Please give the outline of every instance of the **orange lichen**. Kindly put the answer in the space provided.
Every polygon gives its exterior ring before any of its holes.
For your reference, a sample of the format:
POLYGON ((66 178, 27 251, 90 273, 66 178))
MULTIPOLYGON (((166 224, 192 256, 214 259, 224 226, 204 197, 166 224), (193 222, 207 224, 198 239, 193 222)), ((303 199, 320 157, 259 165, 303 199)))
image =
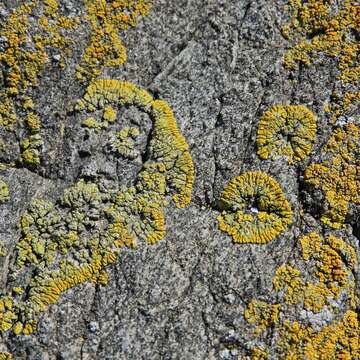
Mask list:
POLYGON ((360 136, 359 127, 351 123, 345 126, 344 129, 339 128, 335 129, 324 149, 326 159, 321 163, 309 165, 306 169, 304 179, 306 184, 311 187, 322 190, 325 196, 327 208, 321 218, 324 223, 334 228, 341 228, 346 218, 349 204, 360 204, 360 183, 358 175, 360 171, 360 149, 359 144, 360 136))
POLYGON ((307 280, 298 268, 286 264, 279 267, 273 279, 273 283, 281 304, 281 317, 278 312, 279 306, 253 299, 246 309, 244 315, 247 322, 256 326, 254 335, 260 338, 269 328, 276 335, 276 343, 271 342, 270 347, 264 346, 273 354, 277 354, 277 358, 293 360, 298 359, 323 359, 360 359, 360 327, 356 311, 357 301, 354 276, 353 272, 357 267, 357 255, 354 248, 343 240, 332 235, 323 238, 318 233, 312 232, 301 238, 300 243, 303 260, 310 264, 310 278, 315 280, 307 280), (299 305, 309 311, 310 316, 325 310, 334 310, 333 319, 317 326, 304 320, 300 322, 292 320, 299 308, 299 305), (341 311, 336 303, 341 297, 342 305, 341 311), (290 311, 290 316, 286 314, 290 311))
MULTIPOLYGON (((307 65, 311 64, 321 53, 336 59, 339 71, 338 78, 344 83, 356 86, 359 80, 360 73, 359 56, 360 46, 356 36, 359 26, 359 13, 358 4, 351 0, 345 0, 340 2, 333 0, 309 0, 305 2, 297 0, 289 0, 288 10, 291 14, 291 21, 283 30, 283 34, 291 41, 296 44, 285 54, 285 66, 293 70, 297 61, 307 65)), ((360 99, 358 92, 353 92, 350 85, 350 88, 345 94, 340 102, 332 109, 333 113, 332 120, 334 121, 342 114, 348 110, 352 102, 358 102, 360 99), (350 102, 349 97, 353 99, 350 102)))

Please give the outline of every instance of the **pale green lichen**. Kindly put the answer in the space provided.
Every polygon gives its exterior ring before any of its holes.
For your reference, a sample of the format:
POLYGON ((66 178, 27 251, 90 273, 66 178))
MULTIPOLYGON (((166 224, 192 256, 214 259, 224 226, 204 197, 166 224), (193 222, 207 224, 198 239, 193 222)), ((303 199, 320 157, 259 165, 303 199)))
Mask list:
POLYGON ((40 164, 40 150, 44 143, 43 142, 42 137, 38 134, 34 134, 25 139, 21 142, 22 153, 21 154, 21 162, 27 165, 30 165, 35 166, 40 164))
POLYGON ((140 130, 136 127, 127 127, 122 129, 116 133, 115 138, 110 139, 111 148, 118 154, 123 157, 131 159, 135 159, 140 153, 135 149, 135 142, 136 138, 140 135, 140 130))

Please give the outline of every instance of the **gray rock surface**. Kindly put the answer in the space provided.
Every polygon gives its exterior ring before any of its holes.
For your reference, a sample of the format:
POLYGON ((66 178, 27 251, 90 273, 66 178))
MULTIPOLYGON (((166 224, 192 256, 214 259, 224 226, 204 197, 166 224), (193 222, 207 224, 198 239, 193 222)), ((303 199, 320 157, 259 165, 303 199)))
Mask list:
MULTIPOLYGON (((196 171, 191 205, 183 210, 170 205, 166 210, 166 237, 153 246, 143 244, 136 250, 125 250, 116 263, 109 267, 109 282, 106 287, 85 283, 68 291, 40 317, 37 331, 28 336, 5 333, 0 339, 0 350, 12 352, 15 359, 80 359, 165 360, 236 359, 247 355, 256 342, 243 315, 245 307, 254 298, 275 301, 271 280, 277 268, 288 261, 297 263, 299 256, 297 240, 301 234, 321 225, 315 204, 305 204, 306 195, 302 194, 302 173, 307 164, 318 159, 321 147, 330 135, 331 127, 323 118, 323 107, 334 85, 334 65, 327 58, 313 66, 290 72, 283 67, 283 56, 289 45, 279 30, 286 20, 282 0, 156 0, 150 15, 140 20, 137 28, 120 33, 129 54, 123 67, 106 69, 105 76, 133 82, 168 102, 174 111, 178 125, 189 145, 196 171), (294 211, 294 224, 268 245, 234 244, 229 236, 218 229, 219 199, 224 186, 233 177, 248 170, 262 170, 277 179, 294 211), (312 155, 304 162, 290 166, 282 159, 274 161, 260 160, 256 153, 256 130, 260 115, 274 103, 307 105, 318 117, 318 132, 312 155), (306 222, 298 213, 306 205, 306 222), (229 348, 230 343, 238 345, 233 349, 229 348)), ((64 190, 82 176, 127 186, 131 185, 142 166, 142 157, 132 162, 114 158, 106 147, 108 134, 86 136, 80 116, 71 110, 74 103, 83 93, 84 89, 74 78, 74 65, 78 59, 72 59, 64 72, 59 72, 50 62, 41 76, 39 87, 33 90, 43 126, 41 133, 45 143, 42 153, 42 164, 36 169, 27 169, 21 166, 1 171, 1 176, 9 185, 11 201, 0 205, 0 237, 9 256, 0 259, 2 288, 11 285, 10 263, 14 260, 15 246, 20 236, 16 224, 32 199, 37 198, 56 200, 64 190)), ((151 125, 147 116, 131 108, 123 114, 121 126, 137 123, 147 133, 151 125)), ((86 29, 82 27, 73 36, 77 39, 74 54, 79 57, 86 44, 86 29)), ((83 2, 68 0, 61 2, 70 12, 84 16, 83 2)), ((331 314, 325 311, 312 319, 319 326, 331 320, 331 314)), ((1 12, 11 10, 20 2, 7 0, 0 4, 1 12)), ((344 230, 354 246, 359 245, 350 225, 344 230)), ((146 137, 139 140, 138 148, 143 152, 147 141, 146 137)), ((312 317, 304 311, 293 316, 298 319, 312 317)), ((17 154, 17 141, 8 139, 17 154)))

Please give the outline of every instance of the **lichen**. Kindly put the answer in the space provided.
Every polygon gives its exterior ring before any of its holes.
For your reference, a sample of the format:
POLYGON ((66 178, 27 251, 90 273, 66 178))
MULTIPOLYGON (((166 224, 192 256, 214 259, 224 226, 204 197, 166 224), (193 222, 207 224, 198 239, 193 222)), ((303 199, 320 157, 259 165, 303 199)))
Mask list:
POLYGON ((253 347, 251 350, 251 359, 254 360, 268 360, 269 358, 269 356, 268 351, 258 347, 253 347))
POLYGON ((232 236, 234 241, 240 243, 252 243, 263 244, 271 241, 288 227, 292 221, 292 212, 290 206, 283 193, 281 188, 275 179, 264 173, 260 172, 247 172, 232 179, 226 186, 223 192, 220 202, 220 207, 223 211, 218 218, 220 229, 232 236))
POLYGON ((148 15, 152 4, 152 0, 113 0, 109 1, 103 0, 85 0, 85 4, 87 15, 87 19, 91 25, 92 31, 90 38, 90 43, 84 52, 81 62, 77 67, 77 71, 76 76, 78 80, 85 82, 91 81, 101 74, 104 67, 117 67, 123 65, 127 58, 125 47, 119 36, 119 31, 128 29, 136 26, 138 17, 148 15))
POLYGON ((21 162, 27 165, 36 166, 40 164, 40 150, 43 144, 43 142, 42 138, 40 134, 33 134, 35 135, 31 135, 23 140, 22 139, 21 146, 22 151, 21 156, 21 162))
POLYGON ((360 73, 360 69, 358 61, 359 55, 359 45, 356 36, 356 32, 358 28, 358 5, 353 0, 345 0, 340 2, 333 0, 310 0, 305 2, 297 0, 289 0, 287 9, 291 16, 290 23, 285 26, 283 30, 284 36, 290 40, 293 44, 292 48, 286 52, 284 63, 286 67, 290 69, 294 69, 297 62, 307 65, 312 63, 322 54, 335 59, 339 70, 338 77, 344 84, 348 84, 348 88, 344 95, 340 97, 340 101, 330 106, 332 114, 332 121, 336 121, 337 117, 347 112, 353 103, 355 109, 360 99, 360 92, 357 91, 356 86, 359 80, 360 73))
POLYGON ((266 346, 266 341, 261 345, 282 359, 360 359, 360 327, 356 311, 358 301, 356 294, 354 272, 357 267, 357 255, 355 249, 344 240, 330 234, 324 238, 314 231, 300 238, 301 255, 313 280, 307 280, 301 270, 289 264, 282 265, 277 270, 273 279, 274 288, 279 304, 272 304, 254 299, 249 304, 244 313, 245 320, 254 328, 253 334, 258 338, 265 338, 270 330, 276 337, 276 344, 272 342, 266 346), (333 311, 333 319, 319 327, 304 319, 300 321, 293 321, 294 314, 303 308, 313 314, 326 310, 333 311), (341 310, 336 301, 342 301, 341 310))
POLYGON ((256 328, 254 330, 254 335, 257 335, 264 331, 267 328, 278 322, 281 305, 277 304, 273 305, 266 302, 255 299, 249 303, 244 312, 244 317, 246 321, 250 324, 256 324, 256 328))
POLYGON ((306 282, 303 277, 299 269, 293 267, 288 265, 284 265, 278 268, 274 277, 273 282, 275 290, 284 292, 284 302, 294 305, 302 302, 304 308, 316 312, 321 311, 325 305, 331 308, 331 301, 328 299, 337 299, 340 294, 346 292, 348 295, 348 300, 354 308, 356 304, 355 289, 355 281, 353 277, 352 270, 356 268, 357 263, 356 254, 353 248, 344 241, 332 235, 322 238, 319 234, 312 232, 300 239, 303 259, 307 261, 311 260, 315 260, 315 268, 313 275, 317 281, 313 282, 306 282))
POLYGON ((346 218, 348 211, 349 204, 360 204, 360 182, 358 178, 358 174, 360 170, 360 165, 359 128, 355 124, 351 123, 342 128, 336 128, 327 143, 323 149, 325 161, 311 164, 305 169, 304 180, 306 185, 311 188, 320 189, 324 194, 326 202, 325 210, 321 217, 323 223, 333 228, 337 229, 342 227, 346 218))
POLYGON ((140 135, 139 128, 135 127, 126 127, 117 132, 114 138, 110 140, 111 148, 118 154, 126 158, 133 159, 137 157, 139 153, 135 148, 135 142, 136 138, 140 135))
MULTIPOLYGON (((19 136, 28 133, 40 137, 41 121, 36 112, 36 107, 29 94, 31 90, 38 86, 38 81, 48 59, 48 53, 50 48, 60 51, 62 58, 71 54, 70 47, 72 43, 68 36, 68 32, 73 30, 78 26, 79 19, 59 15, 58 1, 44 1, 34 0, 25 2, 10 13, 3 23, 0 29, 0 36, 4 41, 0 53, 1 75, 4 85, 0 92, 0 126, 9 131, 16 131, 19 136), (21 121, 17 121, 19 117, 21 121)), ((23 147, 21 157, 23 164, 29 164, 33 166, 40 164, 38 149, 28 149, 23 147)), ((63 58, 59 64, 63 64, 63 58)))
POLYGON ((153 121, 153 127, 148 151, 149 156, 133 185, 126 189, 116 190, 109 190, 92 182, 81 179, 67 189, 63 193, 54 203, 43 199, 35 199, 22 216, 19 223, 21 238, 17 245, 16 265, 19 272, 26 271, 29 265, 36 269, 27 285, 27 291, 14 291, 2 299, 10 304, 4 309, 3 319, 0 323, 0 332, 12 329, 14 334, 29 334, 36 329, 38 316, 59 299, 64 292, 87 281, 91 281, 100 286, 108 283, 107 266, 115 262, 123 247, 135 248, 140 240, 153 245, 165 236, 165 207, 169 205, 168 197, 172 196, 176 207, 184 207, 190 202, 194 170, 187 144, 177 128, 176 121, 169 106, 164 101, 153 100, 150 94, 130 83, 113 80, 97 80, 89 86, 83 99, 79 101, 78 109, 87 115, 98 108, 103 109, 112 106, 115 113, 117 107, 133 105, 149 114, 153 121))
POLYGON ((284 321, 279 330, 280 341, 278 345, 281 350, 281 359, 317 359, 321 360, 336 359, 352 360, 360 358, 360 325, 355 311, 347 311, 339 321, 334 321, 329 325, 324 327, 319 331, 314 330, 311 326, 306 326, 296 321, 284 321))
POLYGON ((10 194, 8 186, 6 182, 0 177, 0 204, 1 204, 10 200, 10 194))
POLYGON ((309 109, 302 105, 274 105, 262 115, 259 122, 256 141, 258 150, 257 153, 263 159, 275 159, 281 156, 286 156, 290 165, 295 161, 300 161, 305 159, 311 151, 312 146, 316 133, 316 117, 309 109))
POLYGON ((7 352, 0 352, 0 360, 11 360, 13 359, 12 354, 11 354, 7 352))

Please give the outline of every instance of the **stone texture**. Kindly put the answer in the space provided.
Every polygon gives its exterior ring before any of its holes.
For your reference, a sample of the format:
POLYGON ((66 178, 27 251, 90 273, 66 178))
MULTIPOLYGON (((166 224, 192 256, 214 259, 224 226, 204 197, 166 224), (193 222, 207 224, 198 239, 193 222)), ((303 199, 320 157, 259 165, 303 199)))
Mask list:
MULTIPOLYGON (((283 56, 289 44, 281 35, 280 28, 286 20, 282 0, 171 0, 156 0, 149 16, 141 20, 137 28, 121 33, 129 58, 120 69, 106 69, 105 76, 130 81, 149 90, 155 96, 166 100, 173 109, 180 129, 189 144, 196 170, 192 204, 186 209, 166 208, 167 237, 153 246, 143 245, 135 251, 125 251, 114 265, 109 267, 110 279, 106 288, 87 283, 66 292, 57 303, 41 316, 37 331, 29 336, 2 335, 0 349, 11 351, 16 359, 119 359, 127 360, 234 359, 247 354, 255 342, 242 315, 246 305, 254 298, 273 301, 272 277, 277 267, 299 256, 296 246, 299 235, 319 223, 316 201, 302 190, 302 174, 306 164, 319 158, 320 149, 328 137, 331 127, 322 119, 323 107, 334 85, 334 65, 326 59, 311 67, 290 72, 282 67, 283 56), (217 229, 218 201, 225 184, 233 177, 248 170, 263 170, 278 180, 294 210, 294 225, 268 245, 235 245, 231 238, 217 229), (263 111, 276 103, 306 105, 318 115, 318 135, 311 157, 301 164, 290 166, 282 159, 275 161, 262 161, 256 156, 255 139, 258 120, 263 111), (307 210, 307 221, 300 220, 299 211, 304 205, 307 210), (229 350, 224 345, 237 343, 237 350, 229 350)), ((74 67, 85 45, 88 29, 81 26, 76 35, 75 57, 65 71, 60 73, 49 63, 40 78, 40 86, 33 91, 43 125, 41 133, 45 141, 43 164, 34 171, 19 167, 1 172, 11 191, 11 201, 0 206, 0 236, 9 255, 1 259, 1 287, 6 287, 11 277, 8 270, 19 234, 16 224, 32 198, 38 197, 54 200, 81 175, 129 186, 142 166, 141 160, 131 163, 109 157, 106 148, 107 134, 87 137, 80 125, 81 118, 72 111, 72 106, 85 90, 74 80, 74 67)), ((148 133, 150 128, 149 119, 132 108, 123 114, 121 126, 137 123, 148 133)), ((72 13, 84 16, 82 2, 68 0, 60 2, 72 13)), ((2 12, 15 7, 18 2, 6 0, 0 6, 2 12)), ((312 321, 322 324, 330 315, 325 313, 312 321)), ((359 244, 348 226, 347 233, 355 247, 359 244)), ((17 140, 9 139, 16 152, 17 140)), ((302 312, 297 318, 312 316, 302 312)), ((142 147, 147 145, 144 137, 142 147)))

